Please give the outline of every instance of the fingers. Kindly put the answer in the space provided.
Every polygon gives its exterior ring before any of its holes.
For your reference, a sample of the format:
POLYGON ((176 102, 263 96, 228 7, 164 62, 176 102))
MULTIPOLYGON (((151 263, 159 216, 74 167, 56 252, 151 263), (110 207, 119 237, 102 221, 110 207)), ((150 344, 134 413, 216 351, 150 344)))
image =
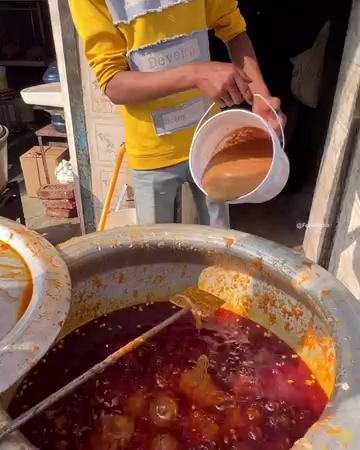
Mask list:
POLYGON ((225 106, 222 107, 228 106, 226 107, 232 107, 234 104, 232 97, 229 92, 226 92, 222 94, 220 98, 221 103, 225 106))
POLYGON ((281 100, 279 98, 275 97, 271 97, 269 100, 270 105, 274 108, 275 111, 279 112, 281 107, 281 100))
POLYGON ((280 120, 282 121, 283 127, 284 128, 286 127, 287 123, 287 116, 283 113, 280 110, 280 120))
POLYGON ((224 107, 225 109, 227 105, 226 105, 224 101, 219 98, 220 99, 215 99, 215 101, 218 105, 219 107, 223 109, 224 107))
POLYGON ((224 92, 220 96, 220 102, 225 106, 229 107, 241 104, 245 99, 250 105, 252 101, 252 94, 248 84, 246 80, 249 78, 245 77, 245 81, 237 70, 233 75, 233 76, 227 84, 224 92))
POLYGON ((252 82, 251 78, 249 78, 243 70, 238 67, 235 66, 237 71, 240 76, 244 81, 244 82, 248 84, 252 82))
POLYGON ((268 118, 267 121, 270 125, 275 131, 280 137, 281 135, 281 126, 283 130, 284 130, 286 126, 287 120, 286 116, 280 111, 282 110, 278 110, 278 118, 277 118, 273 116, 268 118))
POLYGON ((253 105, 253 112, 257 113, 261 115, 265 116, 265 118, 270 118, 274 115, 274 111, 279 114, 281 113, 281 100, 276 97, 272 97, 268 96, 263 98, 261 95, 255 95, 253 105))
POLYGON ((252 79, 241 69, 237 67, 236 66, 237 72, 236 81, 238 85, 244 99, 247 103, 251 105, 253 101, 253 95, 251 90, 250 89, 249 85, 252 81, 252 79))
POLYGON ((240 69, 232 65, 232 70, 231 77, 228 81, 225 88, 225 92, 222 93, 220 97, 222 102, 229 107, 241 104, 244 100, 251 104, 253 98, 252 93, 249 87, 249 84, 251 81, 244 72, 240 69))
POLYGON ((249 87, 248 88, 244 94, 244 98, 246 102, 250 105, 252 105, 253 101, 253 94, 249 87))
POLYGON ((232 80, 229 85, 228 89, 228 93, 231 98, 233 105, 238 105, 242 103, 244 99, 244 98, 235 81, 236 80, 232 80))
POLYGON ((245 79, 244 79, 240 72, 237 72, 234 77, 234 80, 240 93, 247 103, 252 104, 252 100, 253 98, 248 82, 249 84, 247 76, 245 79))
POLYGON ((275 118, 269 118, 267 121, 267 122, 273 129, 278 134, 280 134, 280 126, 279 121, 275 118))
POLYGON ((225 101, 222 97, 217 97, 213 98, 213 99, 217 105, 221 108, 225 108, 227 107, 227 103, 225 101))

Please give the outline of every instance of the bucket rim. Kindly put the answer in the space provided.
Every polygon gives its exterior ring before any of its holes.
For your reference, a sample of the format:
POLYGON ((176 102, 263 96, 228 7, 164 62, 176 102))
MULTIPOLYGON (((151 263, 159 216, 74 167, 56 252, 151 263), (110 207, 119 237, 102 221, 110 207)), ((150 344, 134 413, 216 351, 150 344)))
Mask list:
POLYGON ((244 113, 250 116, 255 117, 265 126, 271 138, 273 147, 272 160, 271 164, 265 177, 259 185, 254 189, 250 192, 242 196, 230 201, 224 203, 231 204, 238 204, 240 201, 243 202, 247 200, 249 196, 251 196, 257 192, 267 181, 272 170, 274 165, 274 149, 276 148, 276 144, 275 137, 277 138, 281 151, 286 155, 281 145, 280 140, 277 135, 274 129, 268 124, 266 120, 259 115, 251 111, 239 108, 234 108, 215 114, 204 122, 194 135, 193 138, 190 149, 190 154, 189 163, 191 175, 197 185, 204 194, 209 197, 208 193, 205 190, 202 185, 200 179, 197 183, 193 170, 193 167, 194 143, 196 139, 203 130, 207 127, 216 119, 221 116, 239 112, 244 113))

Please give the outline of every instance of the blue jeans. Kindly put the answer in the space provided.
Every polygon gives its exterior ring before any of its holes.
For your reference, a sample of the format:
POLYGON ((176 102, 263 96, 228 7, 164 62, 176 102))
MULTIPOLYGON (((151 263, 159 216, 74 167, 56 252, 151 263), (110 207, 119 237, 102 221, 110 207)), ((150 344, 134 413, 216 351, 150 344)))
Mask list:
POLYGON ((193 195, 197 210, 200 224, 205 225, 210 225, 219 228, 229 228, 229 210, 228 205, 218 203, 206 196, 198 189, 191 176, 188 162, 187 161, 177 165, 155 170, 132 170, 132 176, 138 224, 143 225, 149 225, 157 223, 173 223, 174 219, 174 211, 176 195, 180 186, 185 183, 189 183, 193 195))

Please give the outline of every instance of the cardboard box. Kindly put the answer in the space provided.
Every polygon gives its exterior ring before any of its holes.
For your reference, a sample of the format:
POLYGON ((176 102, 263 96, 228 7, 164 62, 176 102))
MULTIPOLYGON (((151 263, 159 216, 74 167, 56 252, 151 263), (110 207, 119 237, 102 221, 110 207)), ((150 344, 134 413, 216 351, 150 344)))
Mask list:
MULTIPOLYGON (((46 181, 42 158, 40 148, 39 146, 35 146, 20 157, 21 165, 25 183, 27 194, 30 197, 37 197, 37 192, 41 186, 47 184, 46 181)), ((56 147, 46 147, 45 155, 47 164, 50 181, 51 184, 58 184, 55 175, 55 169, 62 159, 69 159, 69 153, 67 148, 61 147, 56 147)))

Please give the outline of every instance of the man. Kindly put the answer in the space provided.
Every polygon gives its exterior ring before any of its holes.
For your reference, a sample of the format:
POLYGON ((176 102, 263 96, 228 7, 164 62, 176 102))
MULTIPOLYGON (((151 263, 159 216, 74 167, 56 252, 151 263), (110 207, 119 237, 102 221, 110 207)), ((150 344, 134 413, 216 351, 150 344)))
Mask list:
POLYGON ((229 227, 229 215, 227 206, 213 201, 202 194, 192 181, 188 164, 189 150, 195 127, 211 103, 215 100, 222 108, 240 104, 245 100, 252 105, 252 109, 274 125, 273 114, 261 99, 252 95, 258 93, 267 98, 277 111, 280 107, 280 100, 271 97, 261 74, 252 45, 246 33, 246 25, 235 0, 69 0, 74 22, 84 44, 87 58, 102 89, 113 103, 120 105, 125 126, 127 155, 132 174, 138 220, 140 224, 166 223, 173 222, 175 197, 179 187, 186 182, 190 183, 201 223, 219 227, 229 227), (214 29, 217 36, 225 42, 233 63, 210 62, 208 29, 214 29))

